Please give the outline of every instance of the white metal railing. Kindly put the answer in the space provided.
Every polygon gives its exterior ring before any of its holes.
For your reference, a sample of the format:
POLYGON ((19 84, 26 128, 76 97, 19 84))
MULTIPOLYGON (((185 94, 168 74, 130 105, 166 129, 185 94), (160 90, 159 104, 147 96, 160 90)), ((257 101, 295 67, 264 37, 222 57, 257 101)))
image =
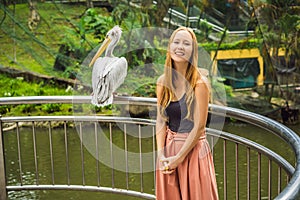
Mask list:
MULTIPOLYGON (((154 184, 156 177, 148 178, 143 175, 146 172, 155 172, 155 120, 116 116, 16 116, 14 117, 1 117, 0 122, 0 177, 6 177, 0 179, 0 199, 6 199, 8 191, 31 190, 79 190, 101 192, 106 192, 138 197, 145 199, 156 199, 153 192, 145 192, 144 183, 150 181, 154 184), (104 151, 100 151, 96 148, 95 153, 97 160, 94 175, 96 182, 94 185, 88 185, 86 181, 85 171, 86 165, 84 161, 84 144, 82 127, 91 126, 94 144, 97 147, 99 138, 99 131, 97 127, 99 123, 104 123, 108 130, 108 144, 109 153, 106 152, 107 161, 111 168, 111 185, 106 185, 102 183, 100 179, 103 175, 99 169, 100 162, 97 158, 101 157, 104 151), (17 138, 18 158, 15 162, 18 163, 18 169, 19 175, 15 179, 19 181, 12 185, 7 183, 8 176, 5 167, 5 144, 3 138, 7 135, 3 130, 3 125, 7 123, 14 123, 16 128, 13 132, 17 138), (65 164, 66 178, 64 183, 57 184, 55 174, 52 138, 53 136, 53 128, 52 123, 59 120, 63 125, 64 150, 65 164), (22 138, 23 133, 19 126, 21 122, 29 124, 32 132, 32 145, 34 161, 34 171, 32 172, 35 176, 32 182, 28 183, 22 180, 23 174, 23 163, 21 155, 22 151, 21 147, 23 143, 22 138), (70 154, 69 144, 70 130, 69 123, 75 123, 79 134, 80 163, 77 164, 82 168, 77 173, 81 174, 82 184, 73 184, 70 178, 70 170, 72 167, 69 162, 70 154), (51 172, 50 176, 46 177, 46 183, 42 183, 40 175, 42 172, 38 163, 39 155, 37 148, 39 140, 35 140, 38 134, 45 134, 48 136, 49 150, 47 156, 49 160, 51 172), (124 145, 122 161, 122 167, 114 157, 114 138, 116 134, 112 128, 116 124, 122 127, 123 141, 124 145), (128 128, 132 125, 137 126, 136 133, 138 150, 133 157, 128 154, 128 128), (134 167, 138 176, 139 186, 133 188, 129 186, 128 174, 134 167), (114 182, 119 181, 119 177, 114 174, 118 171, 123 171, 125 177, 124 186, 118 187, 114 182), (151 151, 145 156, 143 152, 143 146, 145 138, 150 146, 151 151), (47 125, 43 130, 37 131, 37 125, 40 121, 47 125), (150 133, 145 133, 143 127, 145 126, 149 127, 150 133), (150 139, 141 136, 149 134, 150 139), (147 159, 149 165, 145 166, 144 163, 147 159)), ((247 199, 250 199, 250 186, 254 176, 256 176, 257 198, 261 199, 262 182, 267 182, 268 186, 268 199, 295 199, 299 197, 300 189, 298 186, 300 179, 299 173, 300 151, 298 147, 300 146, 300 139, 292 130, 277 122, 262 116, 242 110, 214 105, 210 105, 210 113, 214 115, 224 115, 226 112, 226 117, 230 117, 261 127, 267 131, 281 138, 285 141, 286 145, 290 146, 295 154, 296 163, 290 163, 280 156, 280 152, 275 152, 251 140, 229 133, 211 128, 207 128, 208 140, 212 145, 216 140, 223 146, 219 149, 214 148, 214 156, 223 159, 223 170, 219 171, 219 178, 222 177, 222 184, 219 184, 220 190, 224 199, 227 199, 228 193, 234 188, 236 199, 242 190, 239 186, 241 173, 246 174, 246 181, 247 189, 246 193, 247 199), (227 181, 233 177, 228 177, 229 170, 227 165, 229 159, 234 159, 234 164, 233 168, 235 176, 235 183, 227 181), (241 162, 238 155, 242 153, 241 148, 246 148, 246 171, 240 168, 241 162), (278 173, 276 194, 274 194, 274 180, 272 176, 272 170, 277 169, 278 173), (267 160, 268 173, 264 174, 261 173, 262 161, 263 159, 267 160), (229 146, 234 146, 235 158, 228 157, 229 146), (251 165, 255 159, 257 171, 253 171, 251 165), (286 181, 285 187, 281 186, 286 181), (254 157, 252 152, 256 152, 254 157)), ((90 103, 91 97, 85 96, 40 96, 36 97, 20 97, 0 98, 0 105, 32 104, 55 103, 84 104, 90 103)), ((152 98, 134 97, 114 97, 114 103, 120 104, 156 106, 156 99, 152 98)))
MULTIPOLYGON (((198 24, 200 22, 205 22, 210 26, 212 27, 212 30, 218 33, 223 33, 225 30, 225 28, 217 25, 213 23, 206 21, 208 20, 203 19, 199 16, 188 16, 180 12, 170 8, 168 11, 168 14, 171 15, 171 19, 167 19, 164 21, 172 20, 174 24, 176 22, 178 26, 181 25, 183 26, 190 22, 190 24, 194 23, 198 24)), ((234 31, 226 30, 227 34, 230 35, 242 35, 240 36, 250 35, 254 33, 255 32, 250 30, 246 31, 234 31)), ((198 27, 196 26, 192 26, 190 27, 195 29, 198 27)))

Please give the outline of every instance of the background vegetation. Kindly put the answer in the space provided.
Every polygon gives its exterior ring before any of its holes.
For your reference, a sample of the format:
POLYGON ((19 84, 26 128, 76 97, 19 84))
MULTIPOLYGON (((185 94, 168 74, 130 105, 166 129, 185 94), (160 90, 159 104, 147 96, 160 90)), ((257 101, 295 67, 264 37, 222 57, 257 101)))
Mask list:
MULTIPOLYGON (((2 0, 0 10, 3 14, 0 20, 0 39, 1 43, 0 54, 0 65, 4 67, 13 68, 25 71, 30 71, 45 75, 69 79, 76 79, 90 85, 84 76, 88 77, 91 70, 82 65, 89 59, 110 28, 117 24, 129 35, 124 34, 121 46, 130 49, 138 49, 133 51, 127 51, 122 55, 128 60, 130 73, 118 92, 128 95, 145 96, 155 96, 155 83, 157 78, 162 72, 165 52, 163 48, 166 44, 156 38, 155 33, 148 29, 148 34, 135 35, 139 40, 149 42, 141 45, 145 48, 137 48, 142 44, 128 43, 130 36, 131 30, 150 27, 162 27, 172 29, 176 27, 164 20, 170 7, 192 16, 193 8, 197 7, 200 16, 211 13, 214 8, 225 14, 221 20, 225 27, 225 31, 217 35, 213 33, 212 28, 207 22, 203 21, 198 23, 197 27, 200 31, 196 33, 201 46, 207 51, 225 49, 260 48, 267 65, 266 69, 267 75, 273 79, 277 85, 274 63, 270 58, 271 48, 275 59, 280 47, 287 48, 284 61, 288 62, 292 56, 296 57, 297 74, 299 70, 299 2, 291 0, 287 1, 282 0, 248 1, 249 7, 253 10, 239 10, 239 1, 232 1, 222 0, 213 2, 208 0, 198 1, 194 0, 186 1, 177 0, 159 1, 155 5, 149 0, 145 0, 138 4, 134 4, 130 1, 108 1, 107 6, 93 6, 92 1, 83 1, 83 3, 69 4, 63 4, 52 1, 35 1, 29 0, 10 1, 2 0), (228 28, 234 29, 243 25, 235 23, 236 18, 235 14, 247 11, 249 16, 245 24, 245 29, 251 28, 255 33, 246 37, 228 37, 227 32, 228 28), (215 41, 209 36, 213 36, 220 39, 215 41)), ((3 77, 6 83, 17 81, 23 87, 7 88, 4 83, 0 85, 2 91, 1 96, 39 95, 69 95, 73 93, 85 95, 91 94, 89 90, 66 92, 66 88, 62 88, 55 84, 32 83, 33 86, 26 85, 22 80, 3 77), (28 87, 39 88, 27 93, 28 87)), ((229 86, 225 86, 228 98, 232 98, 234 94, 229 86)), ((0 113, 4 114, 10 109, 4 108, 0 113)), ((58 112, 65 111, 62 107, 58 112)), ((46 111, 40 107, 39 111, 46 111)), ((221 88, 216 85, 214 88, 221 88)))

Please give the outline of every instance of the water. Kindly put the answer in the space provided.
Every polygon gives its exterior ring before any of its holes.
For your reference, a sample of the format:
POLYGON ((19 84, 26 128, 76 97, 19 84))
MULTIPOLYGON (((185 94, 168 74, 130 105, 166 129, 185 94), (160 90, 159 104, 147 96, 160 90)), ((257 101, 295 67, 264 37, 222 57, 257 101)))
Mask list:
MULTIPOLYGON (((277 153, 289 162, 291 163, 295 163, 294 154, 288 145, 281 139, 270 133, 267 133, 261 128, 256 127, 250 124, 235 122, 229 122, 224 126, 224 131, 238 135, 256 142, 272 150, 277 153)), ((227 144, 227 177, 228 181, 227 185, 228 189, 227 196, 228 199, 236 199, 235 190, 235 170, 236 166, 235 159, 235 146, 232 144, 227 144)), ((246 148, 239 145, 238 147, 239 151, 238 157, 239 163, 238 167, 241 171, 239 175, 239 199, 247 199, 247 193, 248 187, 246 183, 247 181, 247 159, 246 148)), ((257 178, 258 174, 257 172, 258 168, 257 153, 252 151, 250 153, 251 160, 250 163, 250 169, 251 173, 250 180, 250 199, 257 199, 258 189, 257 178)), ((215 152, 214 159, 215 163, 220 196, 223 198, 223 189, 219 186, 222 186, 223 176, 222 174, 223 170, 223 156, 215 152)), ((278 195, 278 168, 272 163, 271 175, 272 179, 271 181, 272 189, 272 199, 278 195)), ((268 180, 266 177, 261 180, 261 199, 268 199, 268 180)), ((269 164, 267 158, 262 155, 261 162, 261 176, 267 176, 269 164)), ((216 152, 223 152, 223 147, 219 142, 215 149, 216 152)), ((287 181, 286 177, 281 175, 282 182, 281 184, 281 188, 285 187, 287 181)), ((297 129, 298 124, 292 128, 297 129)))
MULTIPOLYGON (((66 168, 66 156, 64 143, 65 141, 63 128, 53 129, 52 136, 54 173, 52 177, 48 130, 44 128, 36 128, 37 162, 38 174, 35 173, 35 164, 33 144, 33 136, 31 128, 21 128, 20 131, 21 144, 20 142, 21 156, 22 180, 23 184, 36 184, 36 177, 38 177, 38 184, 52 184, 52 178, 55 184, 65 184, 68 182, 66 168)), ((9 199, 41 199, 45 200, 60 199, 110 199, 114 200, 127 199, 132 200, 140 198, 128 197, 106 193, 97 192, 75 191, 50 190, 46 191, 15 191, 9 193, 9 199)), ((256 141, 280 153, 286 159, 290 162, 294 163, 293 154, 280 138, 275 137, 271 134, 265 134, 262 129, 242 123, 236 123, 230 122, 225 125, 224 131, 231 132, 256 141)), ((20 185, 21 180, 19 167, 17 137, 16 130, 12 130, 4 133, 4 138, 6 162, 6 171, 8 175, 8 185, 20 185)), ((80 139, 76 128, 68 128, 68 151, 70 184, 78 184, 83 184, 80 145, 80 139)), ((100 186, 112 187, 112 176, 115 177, 114 187, 126 188, 126 173, 116 170, 112 171, 110 167, 106 166, 99 162, 100 178, 100 186)), ((227 199, 235 199, 235 146, 231 144, 227 144, 227 186, 228 188, 227 199)), ((97 161, 92 154, 85 147, 83 152, 85 185, 97 185, 98 179, 97 180, 96 167, 97 161)), ((224 198, 223 183, 223 144, 220 139, 213 148, 214 152, 214 159, 220 199, 224 198)), ((239 146, 239 167, 242 171, 239 175, 239 199, 245 199, 247 193, 246 176, 246 148, 239 146)), ((154 194, 154 187, 153 172, 143 174, 143 184, 144 192, 154 194)), ((140 179, 140 175, 135 173, 128 173, 128 180, 129 188, 135 190, 139 191, 141 187, 140 179)), ((128 151, 138 151, 138 140, 133 137, 128 137, 128 151)), ((251 177, 251 198, 257 198, 257 180, 251 177)), ((117 131, 113 140, 120 148, 124 148, 123 142, 123 135, 117 131)), ((272 173, 274 184, 272 191, 273 196, 277 194, 277 172, 274 166, 272 173)), ((257 177, 257 159, 251 160, 251 172, 253 177, 257 177)), ((262 197, 267 197, 267 180, 262 180, 262 197)), ((152 145, 151 140, 143 143, 143 151, 151 151, 152 145)), ((268 164, 266 160, 262 158, 262 174, 268 173, 268 164)), ((295 125, 290 128, 299 134, 299 125, 295 125)), ((257 157, 256 152, 251 152, 251 157, 257 157)), ((282 183, 283 188, 286 183, 282 183)))
MULTIPOLYGON (((57 128, 52 130, 53 166, 53 178, 55 184, 65 184, 69 181, 71 185, 92 185, 97 186, 99 179, 99 184, 103 187, 107 187, 126 188, 126 173, 116 170, 112 171, 111 168, 97 161, 93 155, 93 152, 89 152, 83 145, 83 158, 80 149, 80 138, 76 128, 68 128, 68 161, 69 165, 66 164, 65 137, 63 128, 57 128), (97 179, 97 162, 99 165, 100 177, 97 179), (82 158, 84 161, 84 181, 82 173, 82 158), (67 165, 69 169, 69 179, 68 181, 67 165), (114 176, 114 182, 111 180, 114 176)), ((21 185, 21 177, 23 185, 30 184, 52 184, 52 174, 49 137, 47 128, 35 128, 35 136, 38 174, 35 170, 34 146, 32 128, 20 128, 20 135, 21 163, 22 175, 20 175, 20 169, 18 159, 18 150, 16 130, 5 132, 4 137, 6 164, 6 171, 8 175, 8 185, 21 185)), ((123 196, 105 193, 101 193, 76 191, 32 191, 10 192, 9 199, 88 199, 114 199, 119 200, 123 196)), ((141 187, 140 179, 140 175, 136 173, 128 173, 128 184, 130 189, 139 191, 141 187)), ((143 184, 145 193, 154 193, 154 182, 153 173, 146 173, 142 175, 146 181, 143 184)), ((138 150, 138 138, 128 135, 128 151, 133 152, 138 150)), ((113 142, 123 149, 125 147, 122 143, 123 135, 120 130, 114 130, 113 142)), ((89 128, 83 128, 85 135, 89 135, 89 128)), ((148 146, 143 144, 143 151, 150 151, 148 146)), ((109 138, 108 130, 102 129, 109 138)), ((139 198, 127 197, 126 199, 137 199, 139 198)), ((128 126, 128 133, 130 133, 130 129, 128 126)), ((111 157, 108 153, 107 157, 111 157)))

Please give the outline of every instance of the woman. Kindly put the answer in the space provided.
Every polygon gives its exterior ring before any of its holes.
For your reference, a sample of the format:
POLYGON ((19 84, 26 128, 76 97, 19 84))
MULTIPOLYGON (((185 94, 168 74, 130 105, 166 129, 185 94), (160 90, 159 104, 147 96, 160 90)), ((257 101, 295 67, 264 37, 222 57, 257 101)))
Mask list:
POLYGON ((185 27, 181 27, 174 31, 170 38, 169 42, 164 74, 160 76, 157 82, 157 97, 158 107, 156 127, 156 135, 158 155, 156 178, 156 194, 157 200, 202 200, 218 199, 217 187, 212 157, 208 143, 206 139, 205 127, 208 113, 208 107, 210 96, 210 90, 207 78, 201 74, 197 67, 198 59, 198 48, 196 36, 191 29, 185 27))

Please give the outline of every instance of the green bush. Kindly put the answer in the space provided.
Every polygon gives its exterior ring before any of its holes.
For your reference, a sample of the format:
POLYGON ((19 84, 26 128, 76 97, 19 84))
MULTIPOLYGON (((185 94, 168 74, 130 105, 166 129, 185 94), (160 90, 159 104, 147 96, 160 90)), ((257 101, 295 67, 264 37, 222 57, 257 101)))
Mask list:
POLYGON ((61 104, 43 104, 42 107, 42 111, 46 112, 47 113, 52 113, 61 111, 61 104))
POLYGON ((260 39, 247 39, 245 40, 241 40, 236 42, 230 43, 222 43, 219 48, 218 45, 218 43, 211 43, 213 42, 205 43, 201 43, 200 46, 204 48, 207 51, 225 50, 241 49, 245 49, 258 48, 261 46, 262 40, 260 39))

